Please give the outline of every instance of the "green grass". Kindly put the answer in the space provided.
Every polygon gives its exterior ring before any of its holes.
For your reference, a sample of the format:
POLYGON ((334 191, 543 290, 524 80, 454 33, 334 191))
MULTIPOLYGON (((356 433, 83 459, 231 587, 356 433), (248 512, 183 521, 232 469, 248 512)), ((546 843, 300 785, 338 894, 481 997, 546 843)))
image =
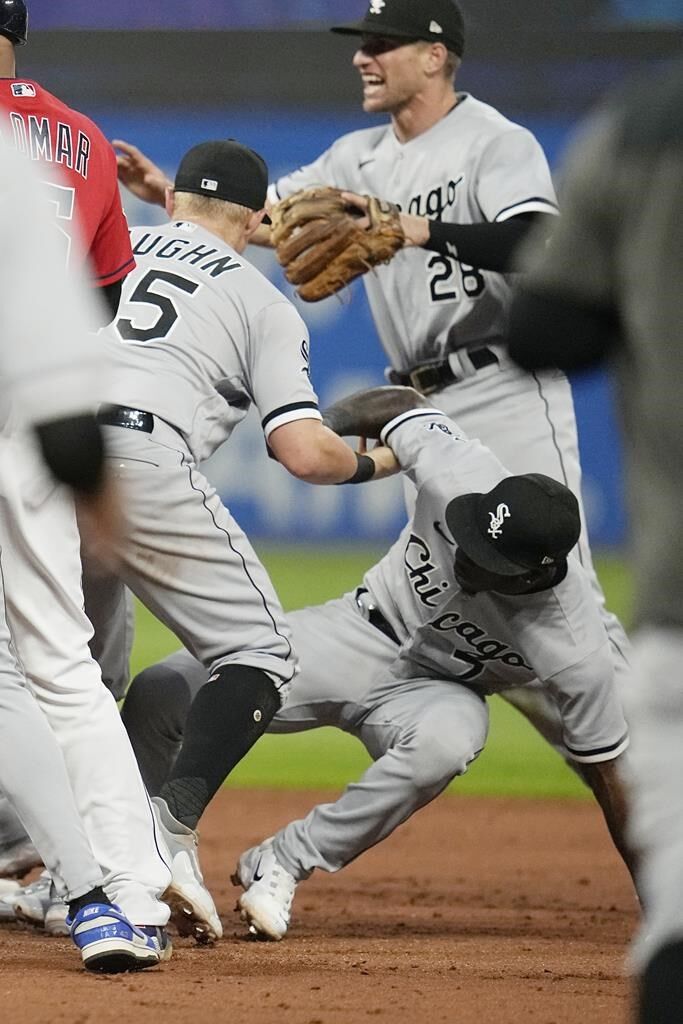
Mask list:
MULTIPOLYGON (((521 715, 499 698, 491 699, 491 728, 487 747, 465 777, 453 783, 458 792, 481 795, 510 795, 544 797, 588 797, 585 789, 560 758, 535 733, 521 715)), ((362 772, 370 760, 359 742, 335 729, 326 728, 296 735, 263 737, 232 774, 227 785, 247 787, 314 788, 338 789, 362 772)), ((286 609, 318 603, 340 594, 357 584, 364 571, 383 553, 382 549, 357 547, 319 550, 306 548, 264 548, 259 551, 286 609)), ((133 654, 133 672, 159 659, 179 646, 177 640, 143 608, 138 606, 136 643, 133 654)), ((627 625, 631 615, 632 586, 628 569, 620 558, 606 555, 596 562, 609 605, 627 625)))

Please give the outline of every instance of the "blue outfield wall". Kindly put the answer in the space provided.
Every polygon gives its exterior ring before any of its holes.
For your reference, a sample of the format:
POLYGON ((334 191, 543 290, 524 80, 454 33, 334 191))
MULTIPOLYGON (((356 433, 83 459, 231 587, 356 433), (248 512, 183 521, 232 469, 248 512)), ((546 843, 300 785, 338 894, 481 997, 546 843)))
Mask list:
MULTIPOLYGON (((299 483, 266 457, 257 419, 251 414, 207 467, 208 474, 249 536, 290 541, 332 542, 353 540, 376 541, 393 539, 404 522, 400 481, 391 480, 363 488, 312 487, 299 483)), ((146 110, 137 113, 89 110, 110 138, 122 138, 139 145, 172 175, 181 155, 192 144, 210 138, 232 136, 260 151, 267 160, 273 177, 311 159, 342 133, 373 123, 363 114, 331 112, 324 115, 290 111, 225 109, 196 115, 188 111, 146 110)), ((248 253, 261 270, 296 301, 311 331, 312 375, 322 406, 356 388, 383 383, 384 357, 376 337, 361 284, 356 281, 349 294, 312 305, 298 302, 271 253, 253 247, 248 253)), ((593 543, 600 545, 619 545, 624 535, 619 446, 608 381, 603 373, 580 376, 573 383, 584 470, 584 495, 593 543)), ((565 118, 519 118, 538 136, 553 166, 559 162, 573 125, 565 118)), ((165 218, 162 211, 133 200, 127 193, 123 198, 131 224, 157 223, 165 218)))

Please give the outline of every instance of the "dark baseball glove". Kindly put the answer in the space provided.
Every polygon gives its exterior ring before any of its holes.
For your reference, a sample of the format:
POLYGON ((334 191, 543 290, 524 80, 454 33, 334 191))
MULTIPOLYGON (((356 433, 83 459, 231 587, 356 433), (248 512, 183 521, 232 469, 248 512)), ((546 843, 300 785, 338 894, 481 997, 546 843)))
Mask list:
POLYGON ((398 209, 395 205, 370 196, 366 213, 343 199, 341 190, 329 187, 314 187, 299 191, 277 204, 271 212, 273 244, 288 281, 297 286, 298 295, 306 301, 314 302, 338 292, 354 279, 379 264, 388 262, 403 245, 405 240, 398 209), (360 224, 365 216, 370 221, 366 228, 360 224))

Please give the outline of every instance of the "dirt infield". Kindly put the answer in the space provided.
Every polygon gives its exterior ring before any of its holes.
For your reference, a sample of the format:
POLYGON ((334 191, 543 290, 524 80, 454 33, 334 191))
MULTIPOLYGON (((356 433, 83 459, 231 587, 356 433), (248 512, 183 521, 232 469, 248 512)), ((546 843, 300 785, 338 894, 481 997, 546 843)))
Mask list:
POLYGON ((631 993, 623 971, 625 951, 637 918, 630 882, 607 837, 598 811, 592 805, 443 797, 417 815, 392 838, 337 875, 317 875, 298 889, 291 933, 280 945, 247 942, 233 909, 236 893, 228 879, 238 852, 311 806, 315 793, 224 791, 211 808, 202 827, 201 855, 206 877, 221 912, 227 937, 214 948, 199 949, 188 940, 177 940, 170 964, 141 974, 107 978, 85 975, 68 940, 48 939, 10 924, 0 927, 0 987, 4 1018, 14 1024, 100 1024, 124 1020, 250 1024, 356 1024, 369 1021, 465 1024, 524 1022, 531 1024, 626 1024, 631 993))

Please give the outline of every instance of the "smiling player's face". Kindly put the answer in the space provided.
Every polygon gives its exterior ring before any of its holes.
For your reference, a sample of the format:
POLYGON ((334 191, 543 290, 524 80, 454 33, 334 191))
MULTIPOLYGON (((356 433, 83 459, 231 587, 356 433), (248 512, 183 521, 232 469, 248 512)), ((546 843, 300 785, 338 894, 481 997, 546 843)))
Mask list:
POLYGON ((425 64, 428 47, 419 42, 412 42, 380 36, 369 36, 361 38, 361 45, 354 55, 353 63, 361 76, 363 87, 363 109, 367 112, 396 113, 413 100, 426 83, 425 64))

